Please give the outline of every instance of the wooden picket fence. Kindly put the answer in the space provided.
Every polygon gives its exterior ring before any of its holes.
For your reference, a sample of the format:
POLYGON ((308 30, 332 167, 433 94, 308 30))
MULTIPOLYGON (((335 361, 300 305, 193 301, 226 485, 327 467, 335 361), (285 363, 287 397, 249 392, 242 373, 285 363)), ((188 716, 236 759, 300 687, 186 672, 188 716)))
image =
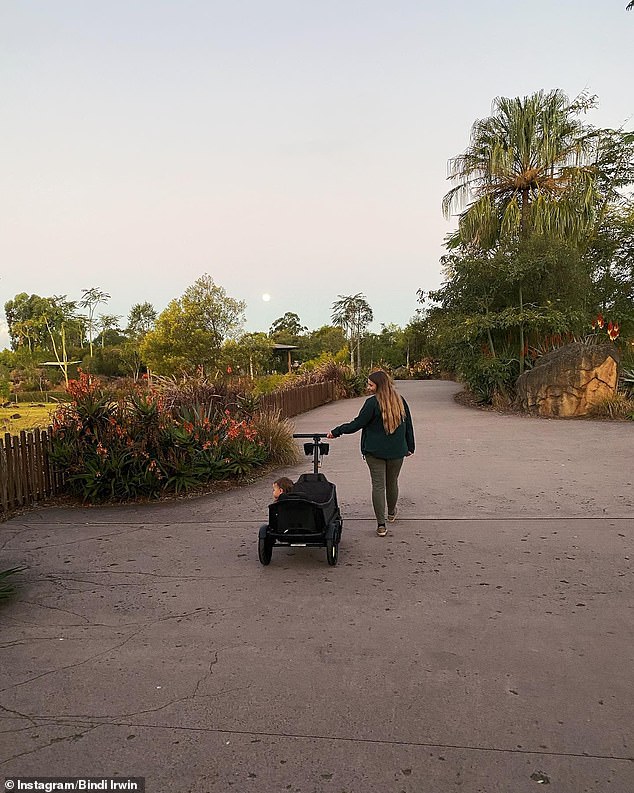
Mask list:
POLYGON ((333 380, 316 383, 282 390, 260 397, 259 404, 261 409, 279 410, 281 418, 289 418, 327 403, 336 400, 336 384, 333 380))
POLYGON ((51 427, 46 430, 36 429, 28 432, 22 431, 17 435, 5 434, 4 440, 0 439, 0 507, 3 513, 32 504, 61 492, 64 486, 63 474, 55 471, 49 459, 49 452, 51 440, 51 427))

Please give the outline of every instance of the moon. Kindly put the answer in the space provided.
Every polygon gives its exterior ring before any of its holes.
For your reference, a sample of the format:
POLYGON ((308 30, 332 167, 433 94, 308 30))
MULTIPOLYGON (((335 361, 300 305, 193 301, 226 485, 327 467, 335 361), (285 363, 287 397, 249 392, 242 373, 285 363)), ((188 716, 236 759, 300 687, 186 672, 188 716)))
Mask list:
POLYGON ((271 299, 271 295, 268 293, 263 293, 262 296, 262 300, 265 302, 269 302, 271 299))

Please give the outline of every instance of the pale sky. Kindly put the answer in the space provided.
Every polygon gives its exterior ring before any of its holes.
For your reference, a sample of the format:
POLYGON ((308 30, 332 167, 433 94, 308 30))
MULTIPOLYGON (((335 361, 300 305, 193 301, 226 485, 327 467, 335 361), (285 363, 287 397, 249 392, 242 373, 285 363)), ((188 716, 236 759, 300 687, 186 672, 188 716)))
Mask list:
POLYGON ((0 186, 0 306, 20 292, 79 298, 83 288, 100 287, 113 297, 99 312, 126 316, 133 304, 149 300, 159 312, 205 272, 247 306, 247 330, 266 330, 283 313, 294 310, 311 330, 328 323, 336 295, 365 293, 379 323, 406 324, 416 309, 416 290, 439 287, 443 238, 454 226, 441 215, 448 159, 465 150, 473 122, 490 114, 492 99, 560 88, 573 98, 585 89, 599 97, 599 107, 586 119, 597 126, 634 128, 634 12, 625 12, 626 0, 433 0, 0 0, 0 186))

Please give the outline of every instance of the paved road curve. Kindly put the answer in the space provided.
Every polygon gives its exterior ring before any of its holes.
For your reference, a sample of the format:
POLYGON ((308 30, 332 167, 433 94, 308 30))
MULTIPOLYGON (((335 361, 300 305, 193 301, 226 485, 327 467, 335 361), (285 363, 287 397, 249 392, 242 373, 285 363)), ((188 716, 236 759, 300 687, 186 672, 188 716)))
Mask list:
MULTIPOLYGON (((276 550, 269 568, 258 565, 255 539, 271 492, 269 479, 223 495, 152 506, 35 511, 0 525, 1 567, 25 561, 30 565, 20 601, 0 610, 0 775, 146 776, 148 793, 275 791, 351 793, 449 793, 530 793, 548 778, 552 793, 629 793, 634 790, 634 606, 632 570, 634 425, 589 421, 545 421, 464 409, 453 402, 454 383, 399 383, 413 410, 418 453, 404 463, 400 518, 387 538, 376 538, 370 508, 368 474, 358 450, 359 435, 334 440, 323 470, 337 485, 345 523, 338 567, 328 568, 322 550, 276 550)), ((324 431, 356 415, 362 399, 322 407, 296 419, 297 431, 324 431)), ((297 476, 308 464, 279 473, 297 476)))

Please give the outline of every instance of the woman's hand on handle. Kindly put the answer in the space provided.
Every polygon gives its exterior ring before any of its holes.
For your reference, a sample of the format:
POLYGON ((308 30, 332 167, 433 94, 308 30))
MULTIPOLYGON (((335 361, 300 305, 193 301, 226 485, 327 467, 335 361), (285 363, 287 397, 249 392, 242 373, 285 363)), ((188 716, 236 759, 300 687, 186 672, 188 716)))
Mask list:
POLYGON ((333 432, 328 432, 326 437, 329 439, 333 439, 336 437, 331 433, 333 432))

